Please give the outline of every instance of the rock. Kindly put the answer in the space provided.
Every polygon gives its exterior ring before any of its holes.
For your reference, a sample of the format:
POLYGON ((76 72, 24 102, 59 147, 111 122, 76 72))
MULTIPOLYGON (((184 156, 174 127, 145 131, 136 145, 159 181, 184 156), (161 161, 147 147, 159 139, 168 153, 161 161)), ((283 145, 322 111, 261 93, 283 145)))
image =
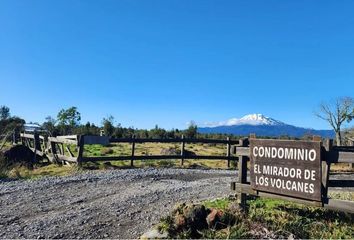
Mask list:
POLYGON ((168 238, 168 234, 169 233, 165 232, 160 233, 157 229, 153 229, 143 234, 140 238, 141 239, 164 239, 168 238))
POLYGON ((209 227, 210 228, 214 228, 216 223, 219 221, 220 221, 221 217, 222 217, 223 213, 221 210, 213 209, 212 209, 210 213, 208 215, 206 219, 207 223, 209 227))
POLYGON ((176 216, 175 214, 174 220, 174 224, 176 229, 179 230, 180 230, 186 227, 186 221, 185 217, 181 214, 177 214, 176 216))
POLYGON ((202 229, 207 228, 207 225, 206 218, 208 214, 208 213, 207 209, 202 205, 197 205, 191 204, 193 205, 187 205, 183 210, 183 214, 186 220, 186 226, 194 231, 202 229))

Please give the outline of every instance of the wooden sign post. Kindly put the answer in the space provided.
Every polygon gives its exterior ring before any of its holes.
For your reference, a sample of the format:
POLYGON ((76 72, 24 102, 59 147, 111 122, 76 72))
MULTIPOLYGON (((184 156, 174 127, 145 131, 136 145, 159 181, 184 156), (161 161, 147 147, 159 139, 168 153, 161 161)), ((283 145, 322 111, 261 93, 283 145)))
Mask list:
POLYGON ((254 138, 250 140, 250 155, 251 167, 250 171, 251 183, 251 187, 255 190, 314 201, 322 202, 322 196, 321 157, 321 141, 300 141, 284 140, 256 139, 254 138))

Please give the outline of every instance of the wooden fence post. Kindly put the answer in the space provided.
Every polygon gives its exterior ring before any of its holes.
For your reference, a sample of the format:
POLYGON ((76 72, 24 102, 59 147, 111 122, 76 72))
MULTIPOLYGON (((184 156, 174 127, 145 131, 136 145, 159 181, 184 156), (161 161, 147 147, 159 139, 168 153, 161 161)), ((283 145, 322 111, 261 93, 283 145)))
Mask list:
POLYGON ((227 160, 227 168, 230 168, 230 159, 231 153, 230 155, 231 148, 230 139, 231 138, 227 137, 227 142, 228 140, 227 145, 227 151, 226 155, 228 159, 227 160))
POLYGON ((184 135, 182 135, 181 138, 181 163, 180 163, 182 167, 184 164, 185 149, 185 144, 184 135))
POLYGON ((77 139, 79 139, 78 146, 79 144, 78 153, 77 162, 80 167, 82 163, 82 161, 83 155, 85 142, 84 142, 85 137, 84 135, 80 135, 79 138, 77 135, 77 139))
POLYGON ((132 138, 132 148, 131 159, 130 166, 133 167, 134 165, 134 161, 135 147, 135 135, 133 135, 132 138))
MULTIPOLYGON (((238 156, 239 160, 238 161, 238 175, 239 173, 238 179, 240 184, 244 184, 247 183, 247 163, 248 157, 246 156, 240 156, 242 155, 238 156)), ((242 190, 240 191, 238 201, 242 209, 243 208, 244 210, 248 209, 246 208, 247 200, 247 194, 241 192, 242 190)), ((242 139, 241 138, 239 146, 245 147, 247 147, 246 146, 248 143, 249 142, 242 139)), ((254 134, 250 136, 253 138, 255 138, 254 134)))
MULTIPOLYGON (((329 159, 325 159, 325 161, 322 161, 322 192, 323 198, 327 198, 328 191, 328 187, 330 170, 330 163, 329 159)), ((324 151, 325 149, 324 155, 326 155, 322 157, 326 157, 327 153, 330 151, 331 151, 333 144, 333 140, 331 139, 325 139, 324 144, 323 142, 324 151)))
POLYGON ((14 129, 12 137, 12 141, 13 145, 16 145, 18 143, 17 138, 17 131, 15 130, 14 129))
POLYGON ((37 151, 41 151, 40 141, 39 134, 36 132, 34 132, 33 144, 34 150, 34 160, 32 161, 36 162, 37 160, 37 151))
MULTIPOLYGON (((354 163, 349 164, 352 165, 348 167, 351 167, 351 170, 354 170, 354 163)), ((353 146, 354 148, 354 141, 351 141, 351 146, 353 146)))

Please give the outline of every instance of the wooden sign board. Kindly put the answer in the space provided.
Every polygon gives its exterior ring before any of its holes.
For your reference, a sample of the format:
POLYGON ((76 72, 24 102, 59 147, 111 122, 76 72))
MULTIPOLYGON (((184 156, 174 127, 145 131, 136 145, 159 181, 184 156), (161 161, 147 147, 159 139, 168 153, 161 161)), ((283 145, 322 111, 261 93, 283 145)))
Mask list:
POLYGON ((310 200, 321 201, 321 145, 320 141, 302 141, 282 140, 260 139, 250 139, 250 154, 251 168, 250 172, 251 180, 251 185, 253 189, 266 192, 310 200))

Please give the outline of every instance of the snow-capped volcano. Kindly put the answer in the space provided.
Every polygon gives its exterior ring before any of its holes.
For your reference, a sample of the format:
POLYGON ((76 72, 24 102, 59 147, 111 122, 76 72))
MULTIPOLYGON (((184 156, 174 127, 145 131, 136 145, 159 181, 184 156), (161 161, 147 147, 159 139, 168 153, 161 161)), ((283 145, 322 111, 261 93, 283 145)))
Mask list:
POLYGON ((225 121, 210 123, 205 124, 209 127, 225 126, 244 125, 284 125, 284 123, 282 122, 266 116, 262 114, 248 114, 239 119, 237 118, 233 118, 226 121, 225 121))
POLYGON ((198 128, 198 132, 203 133, 216 133, 231 134, 243 136, 247 136, 251 133, 254 133, 258 136, 282 136, 284 135, 298 137, 302 137, 305 135, 319 135, 323 137, 333 137, 334 133, 332 130, 317 130, 310 128, 305 128, 293 126, 266 116, 262 114, 250 114, 240 118, 233 118, 226 121, 217 122, 211 123, 207 123, 206 127, 202 127, 198 128))

